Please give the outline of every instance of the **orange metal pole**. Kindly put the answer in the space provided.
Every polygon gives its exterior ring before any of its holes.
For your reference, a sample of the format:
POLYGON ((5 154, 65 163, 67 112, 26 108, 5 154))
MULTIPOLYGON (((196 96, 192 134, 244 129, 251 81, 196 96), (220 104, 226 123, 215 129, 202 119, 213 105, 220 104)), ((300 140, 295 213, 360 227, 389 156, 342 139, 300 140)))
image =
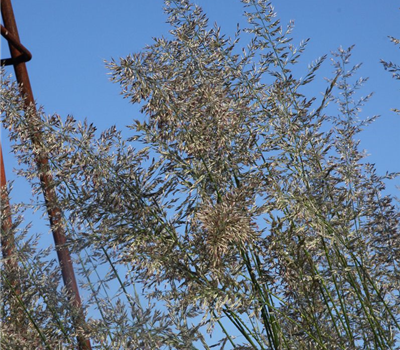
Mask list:
POLYGON ((12 256, 14 249, 14 241, 12 236, 8 235, 4 238, 4 233, 8 233, 12 226, 12 222, 10 210, 9 200, 6 191, 6 178, 5 169, 2 150, 1 143, 0 144, 0 156, 1 170, 0 174, 1 192, 1 211, 5 214, 5 218, 1 224, 3 234, 1 236, 2 253, 4 258, 9 258, 12 256))

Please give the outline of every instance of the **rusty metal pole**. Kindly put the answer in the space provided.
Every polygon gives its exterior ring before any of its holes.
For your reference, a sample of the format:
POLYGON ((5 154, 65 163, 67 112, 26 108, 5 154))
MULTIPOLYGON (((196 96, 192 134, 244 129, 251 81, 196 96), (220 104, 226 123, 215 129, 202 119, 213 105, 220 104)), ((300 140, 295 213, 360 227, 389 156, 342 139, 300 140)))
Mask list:
MULTIPOLYGON (((17 299, 21 296, 21 288, 18 276, 18 263, 15 255, 16 253, 14 235, 12 231, 12 218, 10 205, 6 185, 7 185, 4 161, 3 156, 1 142, 0 143, 0 189, 1 193, 0 197, 1 207, 1 211, 3 215, 3 219, 1 223, 1 240, 0 238, 2 254, 4 259, 4 270, 5 276, 3 278, 7 279, 6 283, 10 286, 17 299)), ((24 314, 18 302, 13 305, 10 304, 10 316, 13 320, 13 323, 16 331, 19 332, 25 328, 24 321, 24 314)), ((20 333, 19 334, 24 338, 24 336, 20 333)))
MULTIPOLYGON (((12 222, 9 201, 8 197, 6 193, 6 178, 5 169, 2 151, 1 142, 0 144, 0 157, 1 169, 0 173, 1 193, 1 210, 5 217, 1 223, 2 231, 1 240, 2 252, 4 259, 11 259, 12 256, 15 249, 13 237, 8 233, 12 226, 12 222), (7 233, 7 237, 4 237, 3 233, 7 233)), ((11 260, 6 260, 6 262, 14 265, 15 267, 15 263, 11 260)))
MULTIPOLYGON (((85 323, 79 291, 74 271, 70 253, 66 244, 65 230, 62 221, 62 213, 58 203, 53 180, 50 170, 48 159, 46 154, 38 154, 35 159, 39 172, 39 177, 46 205, 58 257, 61 269, 63 280, 66 287, 80 313, 74 321, 76 328, 85 328, 85 323)), ((25 61, 20 57, 25 54, 21 52, 21 47, 14 46, 11 39, 9 42, 9 46, 15 72, 16 78, 20 86, 22 96, 24 100, 26 110, 32 113, 31 118, 38 118, 34 99, 26 66, 25 61)), ((5 29, 19 44, 20 41, 13 10, 10 0, 1 0, 1 10, 5 29)), ((41 134, 39 129, 32 130, 31 140, 34 145, 41 149, 41 134)), ((78 344, 80 350, 91 350, 90 340, 82 336, 78 336, 78 344)))

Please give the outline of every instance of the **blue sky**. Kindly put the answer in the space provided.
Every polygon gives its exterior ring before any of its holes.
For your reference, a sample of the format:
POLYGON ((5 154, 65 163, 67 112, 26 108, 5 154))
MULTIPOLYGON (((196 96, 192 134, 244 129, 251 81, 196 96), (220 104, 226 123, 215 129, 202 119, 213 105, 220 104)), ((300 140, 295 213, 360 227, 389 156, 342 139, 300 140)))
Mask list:
MULTIPOLYGON (((47 114, 73 115, 77 119, 87 118, 101 130, 115 124, 121 128, 130 123, 133 117, 139 117, 139 108, 130 104, 119 95, 119 86, 110 82, 104 61, 126 56, 130 53, 137 52, 152 42, 152 38, 166 34, 169 29, 162 8, 164 3, 160 0, 122 0, 111 2, 103 0, 68 1, 40 0, 30 1, 14 0, 13 5, 22 43, 33 53, 33 60, 27 64, 35 98, 38 104, 43 105, 47 114)), ((365 106, 361 118, 377 114, 383 116, 361 135, 361 147, 366 149, 371 156, 369 160, 377 165, 379 172, 400 170, 398 134, 400 127, 400 117, 391 112, 389 108, 400 107, 400 82, 393 80, 379 62, 381 58, 400 63, 400 49, 389 42, 387 35, 400 37, 400 7, 397 0, 386 0, 379 3, 374 0, 338 0, 334 1, 320 0, 281 0, 273 3, 284 26, 292 18, 296 25, 293 35, 295 44, 306 38, 312 38, 298 67, 300 72, 306 72, 307 64, 321 56, 335 50, 340 46, 347 47, 354 44, 353 63, 363 62, 359 75, 371 78, 360 94, 364 96, 373 91, 375 95, 370 103, 365 106)), ((197 0, 209 16, 211 24, 216 21, 228 35, 234 33, 238 22, 244 25, 240 0, 197 0)), ((330 77, 333 69, 327 60, 318 76, 313 94, 318 96, 325 88, 323 77, 330 77)), ((9 147, 3 130, 2 141, 6 160, 8 179, 14 178, 11 169, 16 164, 8 155, 9 147)), ((8 56, 6 46, 2 40, 2 57, 8 56)))
MULTIPOLYGON (((110 82, 104 60, 122 57, 134 52, 138 52, 153 41, 153 37, 166 35, 169 29, 161 0, 120 0, 112 2, 103 0, 67 1, 41 0, 30 1, 14 0, 13 5, 22 43, 33 53, 33 59, 27 65, 35 98, 48 114, 58 113, 65 118, 69 114, 78 119, 87 118, 101 130, 115 124, 121 128, 131 123, 132 118, 139 118, 139 108, 130 104, 120 96, 119 86, 110 82)), ((381 58, 400 63, 400 50, 387 39, 388 34, 400 38, 400 6, 397 0, 386 0, 379 5, 376 0, 338 0, 334 1, 320 0, 281 0, 273 3, 284 26, 290 20, 295 20, 296 25, 293 34, 295 44, 304 39, 312 38, 298 67, 299 73, 306 72, 307 64, 321 56, 335 50, 340 46, 347 47, 354 44, 353 63, 364 62, 359 72, 361 76, 370 78, 361 95, 374 91, 375 95, 361 113, 361 117, 379 114, 381 118, 360 135, 362 147, 371 154, 369 161, 376 163, 379 172, 400 171, 400 148, 399 143, 400 117, 389 110, 394 107, 400 108, 400 82, 392 79, 379 62, 381 58)), ((243 8, 239 0, 197 0, 209 16, 211 24, 216 21, 228 35, 234 35, 238 21, 244 27, 243 8)), ((5 131, 2 129, 2 142, 8 179, 15 179, 11 169, 17 165, 10 152, 5 131)), ((324 77, 331 77, 333 69, 328 60, 319 73, 313 94, 317 96, 325 90, 324 77)), ((17 199, 26 197, 27 192, 21 181, 12 195, 17 199)), ((8 57, 7 46, 2 39, 2 57, 8 57)))
MULTIPOLYGON (((101 130, 115 124, 120 128, 131 123, 131 119, 139 117, 139 107, 130 105, 120 94, 119 86, 110 82, 104 62, 138 52, 152 42, 152 38, 167 34, 169 29, 161 0, 120 0, 116 1, 94 0, 77 1, 39 0, 32 1, 12 0, 21 41, 33 53, 33 59, 27 65, 35 98, 48 114, 58 113, 65 118, 69 113, 77 119, 86 118, 101 130)), ((296 24, 293 34, 295 45, 304 39, 312 38, 299 65, 299 72, 306 72, 307 64, 321 56, 336 50, 340 46, 347 47, 354 44, 353 63, 364 62, 359 71, 361 76, 371 78, 360 94, 364 96, 373 91, 375 95, 362 111, 361 118, 378 114, 381 118, 360 135, 361 145, 371 155, 368 160, 376 165, 379 173, 400 171, 400 147, 399 143, 400 117, 392 112, 391 108, 400 108, 400 81, 395 81, 379 62, 383 59, 400 63, 400 50, 389 41, 388 35, 400 38, 400 5, 398 0, 386 0, 379 2, 375 0, 282 0, 273 2, 283 25, 294 19, 296 24)), ((234 34, 238 22, 245 26, 240 0, 197 0, 197 4, 201 6, 209 16, 211 24, 216 21, 228 35, 234 34)), ((17 166, 14 157, 9 154, 10 148, 5 131, 2 129, 2 143, 8 180, 15 179, 11 169, 17 166)), ((313 94, 317 96, 325 90, 324 77, 332 77, 333 68, 327 60, 318 75, 313 94)), ((27 199, 30 189, 18 180, 13 196, 15 200, 27 199)), ((8 57, 6 46, 2 39, 2 58, 8 57)), ((390 191, 400 197, 399 191, 390 185, 390 191)))

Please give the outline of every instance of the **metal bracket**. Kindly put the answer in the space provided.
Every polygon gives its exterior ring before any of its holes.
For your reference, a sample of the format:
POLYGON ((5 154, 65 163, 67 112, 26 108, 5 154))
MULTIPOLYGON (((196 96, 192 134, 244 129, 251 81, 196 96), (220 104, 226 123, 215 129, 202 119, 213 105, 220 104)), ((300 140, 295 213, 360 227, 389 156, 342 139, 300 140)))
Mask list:
POLYGON ((30 61, 32 57, 32 55, 29 50, 24 47, 16 37, 9 32, 2 24, 1 26, 1 36, 3 36, 8 42, 8 43, 13 45, 21 54, 15 58, 11 58, 1 59, 0 63, 2 67, 3 66, 13 65, 17 63, 30 61))

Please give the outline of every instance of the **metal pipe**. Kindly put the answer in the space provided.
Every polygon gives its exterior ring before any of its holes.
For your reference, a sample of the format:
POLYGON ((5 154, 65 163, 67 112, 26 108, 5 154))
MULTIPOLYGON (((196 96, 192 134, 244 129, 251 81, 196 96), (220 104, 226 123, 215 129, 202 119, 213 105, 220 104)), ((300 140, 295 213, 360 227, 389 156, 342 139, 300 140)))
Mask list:
MULTIPOLYGON (((85 321, 82 309, 82 305, 78 287, 69 250, 66 244, 66 239, 64 227, 62 223, 62 213, 58 203, 53 180, 50 170, 48 159, 46 154, 38 154, 35 159, 39 172, 39 177, 49 218, 64 283, 68 291, 73 298, 76 307, 80 309, 80 314, 78 318, 74 320, 76 328, 85 328, 85 321)), ((17 60, 23 53, 9 41, 9 46, 14 68, 16 77, 20 87, 26 110, 32 112, 31 118, 38 118, 35 103, 27 70, 25 63, 17 60)), ((4 26, 11 35, 13 39, 20 43, 17 27, 12 7, 10 0, 1 0, 1 9, 4 26)), ((31 137, 32 143, 40 149, 41 141, 41 133, 39 129, 32 130, 31 137)), ((78 341, 79 349, 83 350, 87 350, 91 349, 90 340, 78 335, 78 341)))
MULTIPOLYGON (((0 144, 0 156, 1 170, 0 174, 1 192, 1 210, 5 217, 5 218, 1 223, 2 233, 6 233, 7 233, 7 238, 2 234, 1 237, 2 253, 4 258, 11 258, 15 249, 14 245, 14 241, 13 237, 9 235, 9 231, 12 226, 12 222, 10 208, 9 200, 6 191, 6 184, 7 184, 3 157, 1 143, 0 144)), ((12 260, 6 260, 8 262, 12 260)))
MULTIPOLYGON (((20 283, 15 274, 18 270, 18 264, 15 255, 15 240, 14 233, 11 232, 12 226, 12 216, 10 204, 6 186, 7 184, 5 169, 5 165, 2 150, 2 146, 0 141, 0 189, 1 193, 0 197, 1 211, 3 215, 3 219, 1 222, 1 237, 0 241, 1 245, 2 255, 5 260, 5 265, 8 269, 5 271, 6 277, 9 281, 11 287, 15 293, 17 298, 21 295, 20 283)), ((24 46, 20 45, 14 36, 6 30, 6 28, 1 25, 1 34, 7 41, 11 41, 13 45, 19 49, 22 53, 19 58, 20 61, 27 61, 31 59, 32 55, 24 46)), ((10 310, 12 316, 17 328, 23 327, 21 321, 23 318, 23 312, 18 306, 16 310, 10 310)), ((10 65, 17 60, 9 59, 0 59, 0 65, 10 65)))
MULTIPOLYGON (((14 233, 11 232, 12 226, 12 218, 10 204, 6 186, 7 184, 1 142, 0 143, 0 188, 1 194, 0 198, 1 204, 1 211, 3 215, 3 219, 1 222, 1 249, 4 260, 4 271, 7 282, 10 286, 17 299, 21 296, 20 282, 18 278, 18 265, 15 253, 16 254, 14 233)), ((15 327, 15 331, 20 332, 24 327, 24 316, 23 311, 19 305, 17 303, 10 311, 10 316, 13 320, 15 327)), ((21 333, 20 336, 24 337, 21 333)))
POLYGON ((15 58, 1 59, 0 64, 3 66, 12 65, 18 62, 26 62, 30 60, 31 60, 32 56, 30 52, 22 45, 16 37, 9 32, 6 28, 1 25, 1 35, 10 43, 20 52, 19 56, 15 58))

